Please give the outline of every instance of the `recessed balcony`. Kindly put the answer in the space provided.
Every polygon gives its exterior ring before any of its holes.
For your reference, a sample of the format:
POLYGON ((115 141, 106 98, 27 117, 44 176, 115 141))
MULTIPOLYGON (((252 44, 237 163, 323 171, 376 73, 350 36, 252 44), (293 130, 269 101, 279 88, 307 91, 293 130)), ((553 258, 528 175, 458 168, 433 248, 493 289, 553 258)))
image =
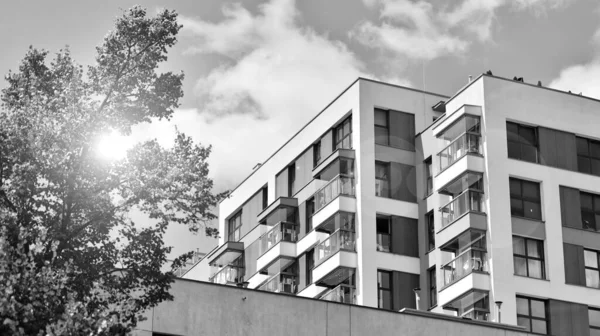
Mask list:
POLYGON ((440 164, 439 171, 442 172, 466 155, 469 154, 481 155, 483 154, 480 134, 474 133, 465 133, 453 141, 437 154, 440 164))
POLYGON ((443 309, 455 311, 457 316, 474 320, 489 321, 490 316, 489 295, 489 289, 485 290, 471 289, 466 291, 449 302, 443 305, 443 309))
POLYGON ((472 248, 467 250, 442 267, 442 272, 443 288, 449 286, 470 274, 474 272, 487 273, 488 271, 488 265, 487 252, 484 250, 480 250, 472 248))
MULTIPOLYGON (((322 209, 330 203, 341 195, 355 197, 355 191, 354 178, 341 175, 339 175, 334 178, 327 184, 315 193, 315 213, 319 212, 322 209)), ((312 224, 316 227, 315 223, 312 224)))
POLYGON ((338 230, 327 239, 315 247, 315 266, 313 269, 313 278, 315 283, 330 286, 336 286, 352 275, 357 266, 357 258, 355 250, 355 233, 350 231, 338 230))
POLYGON ((435 239, 439 247, 440 246, 444 246, 455 238, 462 233, 470 229, 475 229, 485 231, 487 230, 487 217, 485 214, 472 212, 468 212, 461 216, 449 225, 444 226, 441 230, 436 233, 435 239))
POLYGON ((257 289, 270 292, 279 293, 295 294, 297 290, 297 283, 298 279, 297 275, 293 274, 283 273, 278 273, 269 279, 262 285, 257 289))
POLYGON ((448 203, 440 208, 443 229, 453 223, 466 214, 472 212, 481 214, 485 213, 485 208, 484 195, 482 191, 470 189, 467 189, 453 199, 448 203))
POLYGON ((208 261, 210 266, 225 266, 230 264, 244 253, 244 243, 240 242, 227 241, 222 245, 215 249, 210 253, 206 257, 208 261))
POLYGON ((356 288, 353 286, 345 284, 341 284, 336 287, 328 291, 321 296, 319 299, 334 302, 344 303, 351 304, 356 304, 356 288))

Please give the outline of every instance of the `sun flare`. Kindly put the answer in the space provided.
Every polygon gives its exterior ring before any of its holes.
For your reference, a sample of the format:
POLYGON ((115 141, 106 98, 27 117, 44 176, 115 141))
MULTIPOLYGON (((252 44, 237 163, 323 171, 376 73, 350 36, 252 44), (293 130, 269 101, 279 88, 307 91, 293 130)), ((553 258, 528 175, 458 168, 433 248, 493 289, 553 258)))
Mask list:
POLYGON ((100 137, 97 146, 97 150, 98 154, 101 158, 115 160, 121 159, 125 157, 127 150, 131 148, 132 144, 132 139, 128 136, 124 136, 120 134, 116 131, 111 132, 100 137))

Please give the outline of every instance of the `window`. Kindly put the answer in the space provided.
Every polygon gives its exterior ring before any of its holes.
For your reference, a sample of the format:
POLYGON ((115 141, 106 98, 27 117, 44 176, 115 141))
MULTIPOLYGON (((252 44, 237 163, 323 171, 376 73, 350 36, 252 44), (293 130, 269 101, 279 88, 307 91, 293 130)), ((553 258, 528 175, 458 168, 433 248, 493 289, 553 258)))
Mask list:
POLYGON ((511 122, 507 122, 508 157, 520 160, 537 163, 538 161, 538 153, 537 130, 536 128, 522 125, 511 122))
POLYGON ((545 279, 545 273, 544 252, 543 241, 521 237, 513 236, 513 250, 514 270, 515 274, 523 276, 541 279, 545 279))
POLYGON ((590 336, 600 336, 600 309, 596 309, 590 308, 588 310, 589 319, 590 331, 590 336))
POLYGON ((234 242, 238 241, 241 237, 242 216, 242 211, 237 212, 232 218, 229 219, 228 224, 228 241, 234 241, 234 242))
POLYGON ((600 254, 598 251, 588 250, 584 250, 584 260, 585 268, 586 286, 589 287, 600 288, 600 254))
POLYGON ((306 214, 307 222, 306 229, 306 233, 310 232, 312 229, 312 217, 315 211, 315 201, 314 197, 306 201, 306 214))
POLYGON ((523 297, 517 297, 517 324, 526 328, 528 332, 543 334, 549 334, 548 329, 547 312, 546 301, 523 297))
POLYGON ((262 209, 265 209, 268 205, 268 187, 263 187, 262 190, 262 209))
POLYGON ((595 175, 600 176, 600 142, 583 138, 577 137, 576 141, 577 145, 577 158, 578 171, 581 172, 595 175))
POLYGON ((291 197, 294 195, 295 191, 296 168, 295 163, 294 162, 292 165, 288 166, 288 196, 291 197))
POLYGON ((388 111, 383 110, 379 109, 375 109, 375 143, 382 145, 389 145, 389 130, 388 111))
POLYGON ((321 141, 320 141, 313 145, 313 167, 316 167, 319 163, 321 160, 321 141))
POLYGON ((434 216, 434 212, 432 211, 425 215, 425 218, 427 227, 427 231, 428 251, 431 251, 435 249, 435 235, 434 216))
POLYGON ((600 195, 597 195, 581 192, 580 195, 581 208, 582 226, 583 229, 592 230, 600 230, 600 195))
POLYGON ((351 135, 352 131, 351 126, 351 117, 349 117, 334 129, 334 139, 333 146, 334 144, 333 151, 340 148, 351 149, 352 147, 352 142, 351 135))
POLYGON ((311 283, 312 285, 312 269, 314 268, 315 264, 315 260, 314 255, 315 257, 315 252, 314 248, 313 248, 306 253, 306 286, 310 286, 311 283))
POLYGON ((511 215, 516 216, 540 220, 542 219, 541 210, 541 204, 540 187, 539 183, 521 180, 514 178, 510 178, 511 215))
POLYGON ((391 232, 390 217, 378 215, 376 219, 377 251, 387 252, 391 252, 391 232))
POLYGON ((376 192, 376 196, 385 197, 390 197, 390 193, 389 170, 389 164, 387 163, 376 161, 375 164, 376 185, 375 186, 376 192))
POLYGON ((429 308, 433 307, 437 305, 437 288, 436 275, 436 271, 435 264, 433 267, 428 270, 429 292, 429 308))
POLYGON ((378 270, 378 307, 380 308, 392 310, 392 272, 378 270))
POLYGON ((432 165, 432 158, 430 157, 423 163, 425 163, 425 167, 426 187, 426 195, 428 196, 432 194, 433 190, 433 186, 432 165))

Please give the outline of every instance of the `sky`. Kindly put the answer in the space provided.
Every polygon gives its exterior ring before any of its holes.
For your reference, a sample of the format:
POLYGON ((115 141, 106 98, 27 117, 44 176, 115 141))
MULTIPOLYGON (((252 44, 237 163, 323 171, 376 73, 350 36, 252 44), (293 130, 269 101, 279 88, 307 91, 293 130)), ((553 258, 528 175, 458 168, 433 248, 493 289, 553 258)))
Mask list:
MULTIPOLYGON (((600 99, 600 4, 595 0, 462 0, 450 1, 430 0, 284 0, 250 1, 184 0, 176 1, 154 0, 143 1, 115 0, 91 1, 63 0, 31 2, 3 0, 0 6, 0 73, 14 70, 30 45, 54 52, 68 45, 76 61, 84 65, 93 63, 95 49, 123 9, 139 4, 154 12, 160 8, 176 9, 182 26, 178 44, 169 51, 169 58, 161 71, 181 71, 185 73, 184 96, 171 121, 154 122, 136 127, 132 136, 134 142, 156 138, 165 146, 172 144, 176 127, 202 145, 213 145, 209 163, 216 192, 232 189, 251 173, 253 167, 268 157, 359 76, 385 81, 451 96, 465 84, 470 75, 474 77, 488 70, 502 77, 524 77, 525 81, 579 93, 600 99)), ((216 245, 216 240, 190 234, 185 227, 172 227, 165 235, 166 244, 174 246, 173 256, 195 249, 207 252, 216 245)), ((143 221, 143 216, 132 214, 135 219, 143 221)))

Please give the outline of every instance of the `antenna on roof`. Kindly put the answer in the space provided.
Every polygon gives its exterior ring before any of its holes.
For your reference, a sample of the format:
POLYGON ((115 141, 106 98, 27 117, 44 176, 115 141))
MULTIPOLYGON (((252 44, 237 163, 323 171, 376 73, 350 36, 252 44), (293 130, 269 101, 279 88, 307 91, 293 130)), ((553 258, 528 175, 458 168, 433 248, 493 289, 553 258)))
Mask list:
POLYGON ((468 83, 471 83, 472 81, 472 75, 469 75, 468 78, 468 83))
POLYGON ((536 83, 538 84, 536 85, 541 87, 542 86, 542 82, 540 81, 539 81, 536 83))

